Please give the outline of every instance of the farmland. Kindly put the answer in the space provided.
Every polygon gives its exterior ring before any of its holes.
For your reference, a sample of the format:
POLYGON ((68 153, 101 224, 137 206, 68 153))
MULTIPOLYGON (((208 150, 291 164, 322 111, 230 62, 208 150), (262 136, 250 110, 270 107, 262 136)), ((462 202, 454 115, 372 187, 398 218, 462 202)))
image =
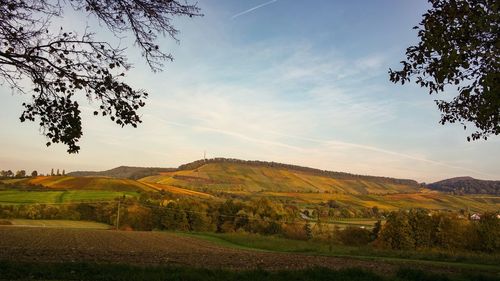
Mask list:
POLYGON ((94 222, 90 221, 85 221, 63 220, 42 220, 20 219, 10 219, 8 220, 0 220, 0 224, 6 225, 10 225, 18 227, 27 227, 60 228, 75 228, 80 229, 78 228, 91 229, 109 229, 111 226, 101 223, 94 222))
POLYGON ((40 176, 42 177, 30 178, 14 183, 19 184, 40 185, 53 190, 61 189, 80 190, 97 190, 120 191, 138 192, 139 191, 152 191, 153 189, 149 186, 133 180, 127 179, 121 179, 101 177, 83 177, 61 176, 40 176))
POLYGON ((109 201, 115 198, 124 196, 131 197, 135 197, 139 194, 135 192, 125 191, 121 192, 117 191, 95 190, 85 190, 63 191, 30 191, 8 190, 0 190, 0 202, 3 204, 35 204, 33 203, 46 204, 73 203, 80 202, 105 201, 109 201))
MULTIPOLYGON (((278 252, 274 250, 262 251, 251 250, 251 247, 242 248, 230 247, 188 235, 160 232, 130 232, 98 230, 45 228, 40 229, 6 226, 0 226, 0 260, 5 260, 23 262, 62 262, 70 260, 74 262, 99 262, 120 263, 142 265, 172 265, 179 266, 249 270, 258 268, 268 270, 293 270, 317 267, 323 267, 331 269, 340 269, 354 267, 372 269, 382 274, 392 274, 402 265, 407 263, 404 259, 364 258, 346 256, 341 257, 315 255, 286 252, 278 252)), ((460 272, 464 270, 479 269, 484 273, 500 273, 500 267, 492 265, 479 265, 459 263, 436 263, 432 266, 430 262, 411 260, 413 268, 423 268, 438 272, 460 272)))
POLYGON ((47 176, 32 178, 3 180, 4 184, 14 187, 0 192, 0 202, 9 203, 49 203, 76 202, 96 200, 111 200, 122 195, 135 196, 143 192, 167 192, 176 196, 202 199, 237 198, 244 200, 263 198, 286 204, 291 204, 304 208, 310 208, 331 200, 340 206, 352 209, 363 209, 376 207, 382 210, 393 210, 413 208, 421 208, 437 210, 460 210, 466 208, 475 212, 499 210, 500 198, 492 195, 451 195, 423 188, 410 181, 360 176, 345 176, 341 174, 337 179, 333 176, 284 168, 242 163, 211 162, 191 168, 188 163, 186 168, 165 172, 135 180, 98 176, 77 177, 73 176, 47 176), (23 193, 15 188, 20 185, 42 187, 42 189, 23 193))

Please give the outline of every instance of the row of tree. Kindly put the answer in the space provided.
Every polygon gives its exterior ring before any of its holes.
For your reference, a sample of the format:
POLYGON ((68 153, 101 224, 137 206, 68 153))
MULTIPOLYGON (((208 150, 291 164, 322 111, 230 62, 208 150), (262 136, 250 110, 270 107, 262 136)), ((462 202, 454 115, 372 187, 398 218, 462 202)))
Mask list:
POLYGON ((418 209, 416 210, 393 212, 389 215, 386 222, 381 229, 375 242, 377 246, 393 249, 402 250, 413 250, 439 248, 452 251, 465 250, 487 252, 498 252, 500 249, 500 220, 497 213, 484 213, 479 220, 472 220, 465 216, 459 214, 447 212, 436 212, 432 213, 426 210, 418 209))
MULTIPOLYGON (((1 170, 0 173, 0 177, 3 178, 22 178, 27 177, 27 173, 26 170, 19 170, 14 173, 12 170, 1 170)), ((35 177, 38 176, 38 172, 36 170, 31 173, 31 176, 35 177)))
POLYGON ((498 214, 490 213, 483 214, 480 220, 471 220, 462 214, 442 211, 430 211, 419 209, 388 213, 385 224, 378 220, 373 229, 350 227, 341 229, 321 219, 305 220, 300 218, 301 210, 295 206, 276 203, 264 198, 247 201, 229 200, 221 201, 180 198, 175 199, 166 194, 152 193, 143 195, 139 198, 128 197, 106 203, 83 203, 59 205, 34 204, 30 205, 8 205, 0 206, 0 218, 57 219, 86 220, 97 221, 116 226, 122 229, 147 230, 162 230, 257 233, 267 235, 279 235, 286 238, 306 240, 313 239, 356 246, 371 244, 375 247, 396 250, 415 250, 436 249, 450 251, 462 251, 495 252, 500 250, 500 220, 498 214), (119 223, 116 217, 120 213, 119 223))
MULTIPOLYGON (((28 177, 28 173, 24 170, 19 170, 14 173, 12 170, 1 170, 0 173, 0 178, 23 178, 28 177)), ((53 168, 51 171, 50 175, 53 176, 62 176, 66 175, 64 168, 61 173, 59 169, 58 168, 56 172, 55 173, 53 168)), ((30 173, 31 177, 43 176, 44 175, 35 170, 30 173)))

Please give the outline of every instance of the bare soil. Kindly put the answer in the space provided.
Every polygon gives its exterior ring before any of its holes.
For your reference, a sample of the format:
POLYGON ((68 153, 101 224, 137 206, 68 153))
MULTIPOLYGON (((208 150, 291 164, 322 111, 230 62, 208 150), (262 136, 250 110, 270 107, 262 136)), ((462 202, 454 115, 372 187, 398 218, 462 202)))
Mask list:
MULTIPOLYGON (((104 230, 49 228, 27 228, 11 226, 0 226, 0 260, 36 262, 85 262, 108 263, 121 263, 141 265, 167 265, 235 269, 261 269, 272 270, 301 269, 311 267, 325 267, 335 269, 350 267, 360 267, 384 274, 391 274, 402 265, 381 261, 373 261, 348 258, 331 257, 284 253, 262 252, 222 247, 203 240, 164 232, 135 232, 104 230)), ((437 271, 456 271, 456 270, 441 268, 437 271)))

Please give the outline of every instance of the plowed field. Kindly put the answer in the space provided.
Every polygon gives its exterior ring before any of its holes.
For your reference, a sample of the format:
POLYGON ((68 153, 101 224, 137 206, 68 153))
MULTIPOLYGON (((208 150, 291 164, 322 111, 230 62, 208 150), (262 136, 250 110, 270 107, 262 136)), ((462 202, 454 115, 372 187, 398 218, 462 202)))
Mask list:
MULTIPOLYGON (((179 236, 171 233, 155 232, 130 232, 102 230, 32 228, 6 226, 0 228, 0 260, 30 261, 45 262, 70 262, 77 261, 140 264, 161 264, 216 268, 247 269, 257 268, 274 269, 302 268, 318 266, 333 268, 339 268, 357 266, 372 268, 376 266, 370 262, 360 260, 292 254, 250 251, 221 247, 199 239, 179 236)), ((392 270, 393 266, 389 266, 386 270, 392 270)))
MULTIPOLYGON (((213 268, 240 269, 253 269, 258 268, 271 270, 282 269, 300 269, 312 267, 324 267, 335 269, 350 267, 361 267, 385 274, 394 272, 402 264, 383 261, 363 260, 351 258, 332 257, 285 253, 265 252, 223 247, 204 240, 162 232, 132 232, 105 230, 50 228, 27 228, 11 226, 0 226, 0 260, 36 262, 85 262, 108 263, 121 263, 141 265, 166 265, 213 268)), ((440 266, 437 271, 447 272, 458 270, 440 266)), ((414 267, 428 269, 428 265, 420 264, 414 267)))

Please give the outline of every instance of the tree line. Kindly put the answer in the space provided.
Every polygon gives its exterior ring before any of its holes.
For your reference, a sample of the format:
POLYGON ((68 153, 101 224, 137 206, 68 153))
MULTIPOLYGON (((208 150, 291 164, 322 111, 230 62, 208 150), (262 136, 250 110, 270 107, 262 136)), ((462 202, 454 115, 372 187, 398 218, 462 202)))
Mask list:
POLYGON ((491 253, 500 251, 500 220, 499 213, 485 213, 480 216, 480 219, 474 220, 466 216, 460 214, 448 212, 430 212, 427 210, 417 209, 415 210, 392 212, 378 234, 375 244, 380 247, 401 250, 415 250, 439 248, 451 251, 467 250, 472 251, 491 252, 491 253))
POLYGON ((263 198, 246 201, 229 199, 220 201, 173 197, 160 193, 142 194, 139 198, 127 197, 115 201, 91 203, 55 204, 0 205, 0 218, 55 219, 86 220, 101 222, 126 230, 161 230, 230 233, 235 232, 252 233, 266 235, 277 235, 286 238, 304 240, 318 240, 333 244, 340 244, 352 246, 371 246, 376 248, 407 251, 424 250, 495 252, 500 251, 500 220, 497 213, 484 213, 479 220, 472 220, 467 215, 451 212, 416 209, 401 211, 385 212, 386 222, 378 221, 373 228, 349 227, 342 229, 329 223, 328 219, 317 213, 308 214, 314 218, 305 220, 299 215, 304 211, 293 205, 286 205, 263 198), (116 218, 120 212, 119 222, 116 218))
MULTIPOLYGON (((14 173, 12 170, 0 170, 0 178, 24 178, 32 176, 30 177, 44 176, 44 174, 40 173, 36 170, 33 170, 30 175, 24 170, 19 170, 14 173)), ((63 168, 62 170, 58 169, 55 172, 53 168, 52 167, 50 174, 49 173, 46 175, 55 176, 65 176, 66 174, 65 170, 63 168)))

